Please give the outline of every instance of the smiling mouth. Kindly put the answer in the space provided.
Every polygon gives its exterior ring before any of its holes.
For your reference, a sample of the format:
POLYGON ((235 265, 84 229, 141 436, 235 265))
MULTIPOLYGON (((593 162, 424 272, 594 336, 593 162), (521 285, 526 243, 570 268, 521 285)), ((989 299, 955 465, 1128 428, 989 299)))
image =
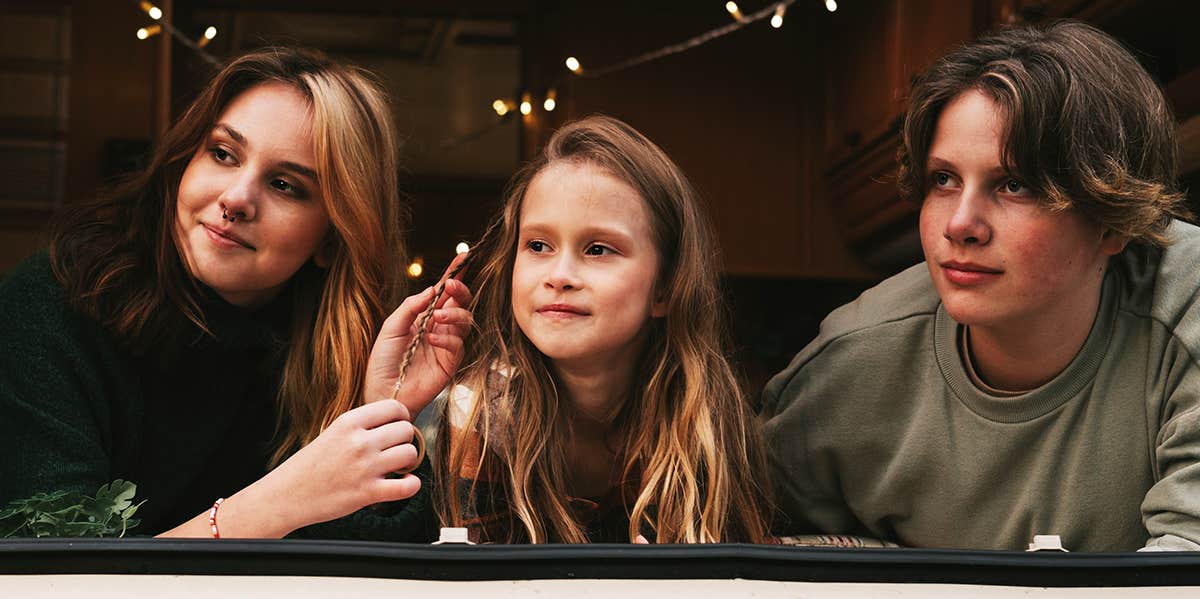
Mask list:
POLYGON ((554 304, 540 307, 536 312, 542 315, 552 317, 557 317, 561 318, 579 316, 586 316, 590 314, 583 310, 573 306, 561 304, 554 304))
POLYGON ((226 247, 240 247, 256 251, 255 247, 243 240, 237 237, 205 223, 201 223, 208 235, 216 244, 226 247))

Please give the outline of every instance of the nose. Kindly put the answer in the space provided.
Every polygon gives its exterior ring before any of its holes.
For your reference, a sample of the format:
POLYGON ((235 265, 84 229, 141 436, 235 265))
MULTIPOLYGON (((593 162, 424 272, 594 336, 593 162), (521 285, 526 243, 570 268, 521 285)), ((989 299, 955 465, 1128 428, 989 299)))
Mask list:
POLYGON ((579 272, 577 259, 569 252, 564 251, 554 257, 545 278, 544 285, 548 288, 562 291, 582 289, 583 284, 579 272))
POLYGON ((218 198, 218 206, 222 211, 223 217, 231 221, 249 221, 254 219, 256 213, 257 197, 259 192, 257 179, 251 172, 244 172, 231 179, 218 198))
POLYGON ((953 243, 968 245, 984 245, 989 244, 992 232, 987 213, 989 199, 986 194, 967 189, 960 195, 945 225, 944 237, 953 243))

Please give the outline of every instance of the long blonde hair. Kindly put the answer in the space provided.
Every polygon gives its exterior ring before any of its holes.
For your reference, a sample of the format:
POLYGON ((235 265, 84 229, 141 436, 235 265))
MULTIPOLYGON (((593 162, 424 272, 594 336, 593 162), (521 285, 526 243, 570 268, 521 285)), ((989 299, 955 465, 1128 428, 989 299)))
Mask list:
POLYGON ((178 187, 185 168, 231 101, 246 90, 270 82, 291 86, 306 97, 312 106, 314 155, 332 232, 320 254, 330 260, 326 270, 307 264, 291 279, 292 325, 277 397, 279 425, 273 464, 318 435, 332 420, 361 401, 365 368, 373 340, 387 313, 403 295, 402 265, 406 263, 401 234, 404 217, 398 194, 398 144, 386 95, 368 72, 338 64, 320 53, 290 48, 270 48, 246 54, 222 68, 159 143, 145 170, 110 193, 71 206, 56 224, 51 245, 51 263, 71 302, 137 350, 150 352, 194 338, 197 330, 210 335, 200 303, 198 286, 183 265, 173 235, 178 187))
POLYGON ((522 169, 509 184, 503 209, 475 251, 480 266, 473 280, 477 300, 473 308, 479 330, 464 362, 460 379, 476 396, 465 422, 453 422, 454 400, 448 403, 439 434, 439 511, 444 524, 460 526, 470 514, 494 513, 497 505, 504 505, 513 518, 509 538, 484 540, 587 543, 586 531, 573 517, 565 496, 569 470, 566 447, 570 424, 547 360, 519 329, 511 310, 511 284, 522 202, 532 180, 552 163, 571 162, 595 165, 635 189, 646 203, 660 259, 657 288, 668 309, 665 317, 653 320, 626 400, 612 423, 624 436, 618 452, 622 480, 637 480, 636 499, 626 506, 631 542, 640 533, 658 542, 762 542, 767 538, 764 453, 750 407, 726 358, 726 330, 713 235, 695 194, 678 167, 656 145, 625 123, 598 115, 566 125, 554 134, 540 156, 522 169), (463 465, 490 474, 490 493, 463 492, 463 465), (466 434, 478 434, 480 443, 466 443, 466 434))

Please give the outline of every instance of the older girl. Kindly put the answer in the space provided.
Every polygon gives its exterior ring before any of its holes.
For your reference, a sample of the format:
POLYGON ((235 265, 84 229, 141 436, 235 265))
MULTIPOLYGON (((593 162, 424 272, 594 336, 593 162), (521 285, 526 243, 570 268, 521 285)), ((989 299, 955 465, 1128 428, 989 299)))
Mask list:
MULTIPOLYGON (((361 403, 387 394, 415 316, 433 297, 429 291, 409 298, 384 320, 401 295, 402 213, 397 191, 397 145, 385 95, 367 74, 302 50, 265 50, 239 58, 223 69, 161 141, 146 171, 110 195, 71 208, 55 228, 49 255, 35 255, 7 277, 0 292, 0 335, 10 347, 0 358, 0 437, 6 458, 0 464, 0 501, 56 489, 92 492, 105 482, 119 477, 137 482, 143 523, 138 532, 178 536, 275 537, 379 503, 411 497, 421 485, 414 475, 394 479, 388 473, 416 466, 406 408, 397 401, 361 403)), ((401 400, 423 404, 445 384, 458 362, 469 294, 462 283, 451 282, 428 345, 416 358, 401 400)), ((408 538, 419 532, 415 520, 366 512, 321 534, 408 538)))

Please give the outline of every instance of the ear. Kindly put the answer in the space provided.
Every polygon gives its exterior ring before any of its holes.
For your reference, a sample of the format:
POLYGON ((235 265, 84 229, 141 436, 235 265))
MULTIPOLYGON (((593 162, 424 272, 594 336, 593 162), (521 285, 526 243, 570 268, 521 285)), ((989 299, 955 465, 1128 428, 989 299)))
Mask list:
POLYGON ((1110 229, 1103 233, 1101 241, 1101 249, 1104 254, 1109 256, 1113 256, 1122 252, 1130 241, 1129 235, 1120 234, 1110 229))
POLYGON ((315 265, 320 268, 325 269, 330 267, 336 255, 336 243, 334 235, 328 234, 325 238, 312 258, 315 265))

